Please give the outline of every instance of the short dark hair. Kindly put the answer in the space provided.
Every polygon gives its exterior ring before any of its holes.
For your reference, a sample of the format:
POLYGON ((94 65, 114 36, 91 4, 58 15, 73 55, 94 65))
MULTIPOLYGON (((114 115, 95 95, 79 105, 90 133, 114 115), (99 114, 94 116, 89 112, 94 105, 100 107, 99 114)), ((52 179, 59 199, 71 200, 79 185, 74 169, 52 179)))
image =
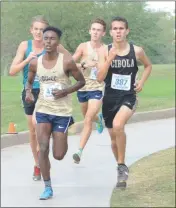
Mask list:
POLYGON ((128 23, 127 19, 126 19, 123 17, 118 16, 113 18, 112 17, 111 24, 111 29, 112 27, 112 22, 116 21, 120 21, 125 23, 126 29, 128 29, 128 23))
POLYGON ((106 30, 106 23, 103 19, 97 18, 91 21, 91 25, 95 23, 98 23, 102 25, 104 29, 105 32, 106 30))
POLYGON ((56 33, 59 39, 60 39, 62 35, 62 31, 58 28, 51 26, 46 27, 43 31, 43 34, 48 31, 52 31, 56 33))

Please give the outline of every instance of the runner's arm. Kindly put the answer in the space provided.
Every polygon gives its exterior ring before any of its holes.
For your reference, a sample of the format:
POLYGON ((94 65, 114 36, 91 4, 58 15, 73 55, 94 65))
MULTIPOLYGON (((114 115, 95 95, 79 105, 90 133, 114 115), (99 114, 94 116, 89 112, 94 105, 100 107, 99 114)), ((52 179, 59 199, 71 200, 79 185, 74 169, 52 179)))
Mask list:
POLYGON ((140 47, 139 46, 136 52, 137 56, 137 58, 144 66, 144 70, 141 76, 141 78, 139 82, 141 82, 141 83, 143 86, 146 80, 147 80, 152 70, 152 65, 147 55, 146 55, 144 50, 140 47))
POLYGON ((66 89, 66 94, 69 94, 79 90, 81 88, 85 85, 85 80, 82 74, 79 70, 74 61, 71 57, 71 56, 67 58, 66 68, 66 72, 72 75, 77 82, 72 86, 66 89))
POLYGON ((99 62, 97 66, 98 70, 97 75, 97 81, 100 82, 104 81, 104 79, 105 79, 108 72, 109 66, 110 68, 111 63, 114 58, 114 55, 113 57, 109 56, 108 55, 108 48, 106 48, 106 50, 104 52, 104 59, 103 59, 99 62))
POLYGON ((22 41, 18 47, 16 54, 16 56, 14 58, 10 67, 9 74, 10 75, 12 76, 17 74, 17 73, 21 71, 28 62, 27 60, 22 60, 24 59, 25 51, 27 47, 27 41, 23 41, 23 43, 22 41))
MULTIPOLYGON (((83 55, 83 51, 84 43, 81 43, 77 48, 75 52, 72 57, 75 62, 78 62, 83 55)), ((76 63, 76 64, 79 69, 82 68, 83 68, 83 67, 85 63, 83 62, 81 63, 76 63)))
POLYGON ((34 81, 35 75, 36 77, 37 65, 37 58, 34 59, 30 62, 28 74, 28 78, 25 88, 26 92, 27 90, 31 91, 32 89, 32 85, 34 81))

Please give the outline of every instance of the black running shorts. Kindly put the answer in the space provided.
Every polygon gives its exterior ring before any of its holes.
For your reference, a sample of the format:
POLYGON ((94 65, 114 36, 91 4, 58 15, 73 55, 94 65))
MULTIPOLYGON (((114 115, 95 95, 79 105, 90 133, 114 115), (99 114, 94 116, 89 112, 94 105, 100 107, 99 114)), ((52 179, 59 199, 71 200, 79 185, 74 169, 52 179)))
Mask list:
POLYGON ((132 110, 135 110, 136 108, 137 103, 137 99, 135 94, 129 94, 131 95, 127 95, 120 97, 122 98, 117 99, 111 98, 108 96, 104 96, 103 100, 102 111, 103 117, 105 122, 105 126, 108 128, 112 128, 113 120, 115 116, 121 107, 121 106, 125 105, 126 106, 132 110))

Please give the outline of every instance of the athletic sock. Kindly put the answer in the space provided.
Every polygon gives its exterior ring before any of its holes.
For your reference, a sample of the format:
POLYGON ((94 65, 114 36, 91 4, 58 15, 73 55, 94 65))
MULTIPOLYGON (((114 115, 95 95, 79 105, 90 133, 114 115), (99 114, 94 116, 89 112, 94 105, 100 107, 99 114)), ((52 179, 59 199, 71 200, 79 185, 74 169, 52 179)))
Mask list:
POLYGON ((44 180, 45 188, 47 187, 51 187, 51 180, 50 179, 48 180, 44 180))
POLYGON ((78 152, 81 156, 83 149, 84 148, 79 148, 78 151, 78 152))
POLYGON ((118 163, 118 165, 125 165, 126 166, 124 163, 118 163))

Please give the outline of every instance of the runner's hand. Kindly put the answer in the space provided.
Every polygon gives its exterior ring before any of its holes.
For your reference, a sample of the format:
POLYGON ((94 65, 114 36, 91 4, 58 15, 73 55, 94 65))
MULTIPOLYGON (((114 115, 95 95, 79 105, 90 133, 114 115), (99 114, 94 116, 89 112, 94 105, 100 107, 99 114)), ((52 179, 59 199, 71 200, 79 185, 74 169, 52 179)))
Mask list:
POLYGON ((140 81, 135 81, 137 82, 133 85, 135 86, 134 90, 137 92, 138 92, 142 91, 143 85, 144 84, 140 81))
POLYGON ((65 89, 60 90, 56 88, 52 90, 52 93, 55 99, 63 98, 63 97, 67 96, 67 93, 65 89))
POLYGON ((110 61, 114 60, 115 56, 116 58, 117 53, 117 49, 113 47, 112 47, 109 52, 108 58, 110 61))
POLYGON ((37 58, 37 54, 33 52, 30 52, 29 56, 25 59, 29 62, 34 58, 37 58))
POLYGON ((26 101, 28 103, 33 103, 34 101, 34 97, 31 91, 30 90, 26 90, 25 102, 26 101))

